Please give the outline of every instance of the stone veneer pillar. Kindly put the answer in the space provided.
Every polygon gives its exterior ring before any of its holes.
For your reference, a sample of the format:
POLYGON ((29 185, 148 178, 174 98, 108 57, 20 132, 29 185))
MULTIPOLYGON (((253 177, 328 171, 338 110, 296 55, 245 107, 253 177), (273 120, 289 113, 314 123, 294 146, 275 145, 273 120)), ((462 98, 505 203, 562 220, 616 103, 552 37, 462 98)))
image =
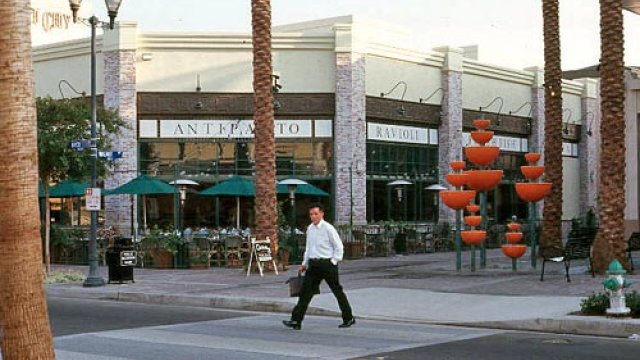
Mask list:
MULTIPOLYGON (((130 128, 123 129, 118 136, 112 138, 113 147, 114 151, 123 151, 122 159, 117 159, 110 175, 105 178, 105 188, 111 189, 121 185, 131 180, 137 176, 137 116, 136 67, 136 35, 137 27, 136 23, 120 22, 113 31, 105 30, 103 38, 104 76, 104 103, 105 107, 116 110, 130 128)), ((131 195, 114 195, 105 197, 106 226, 115 226, 119 233, 125 236, 131 236, 131 195)), ((137 212, 133 211, 133 222, 137 224, 137 212)), ((137 210, 137 205, 134 200, 133 208, 137 210)))
POLYGON ((543 68, 535 67, 525 69, 534 73, 534 78, 531 91, 531 123, 530 134, 528 138, 529 152, 539 152, 542 156, 538 164, 543 165, 544 163, 544 147, 545 139, 544 135, 545 121, 545 106, 544 83, 544 73, 543 68))
POLYGON ((366 224, 366 115, 365 106, 366 102, 365 81, 365 55, 354 48, 353 24, 338 24, 334 27, 336 43, 336 75, 334 137, 334 172, 335 184, 334 193, 335 215, 335 224, 340 225, 349 224, 353 210, 353 224, 366 224))
MULTIPOLYGON (((532 67, 524 69, 534 73, 534 77, 531 90, 531 113, 530 134, 528 138, 528 151, 540 153, 541 157, 537 164, 540 165, 544 165, 544 154, 545 138, 544 134, 545 122, 545 105, 544 82, 544 72, 543 68, 537 67, 532 67)), ((538 219, 543 219, 544 199, 536 204, 536 215, 538 219)))
POLYGON ((581 108, 582 118, 580 140, 578 150, 580 169, 579 171, 580 191, 579 205, 582 212, 586 212, 589 208, 593 208, 597 215, 597 200, 599 176, 600 117, 600 111, 598 95, 598 82, 594 79, 580 79, 576 81, 583 83, 584 87, 581 99, 581 108))
MULTIPOLYGON (((434 50, 445 54, 445 61, 442 70, 442 81, 443 93, 441 117, 441 122, 438 135, 439 136, 438 147, 439 151, 438 176, 438 180, 440 184, 447 186, 446 175, 451 171, 449 162, 463 159, 462 149, 463 141, 462 135, 463 127, 462 90, 463 50, 459 48, 449 47, 434 48, 434 50)), ((455 212, 446 206, 439 199, 439 221, 453 223, 455 220, 455 212)))

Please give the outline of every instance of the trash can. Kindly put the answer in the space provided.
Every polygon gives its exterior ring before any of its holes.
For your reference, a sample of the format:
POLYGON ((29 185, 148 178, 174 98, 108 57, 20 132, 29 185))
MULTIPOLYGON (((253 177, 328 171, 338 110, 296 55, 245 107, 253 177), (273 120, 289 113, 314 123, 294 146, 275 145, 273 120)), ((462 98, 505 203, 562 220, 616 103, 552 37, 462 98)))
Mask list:
POLYGON ((108 268, 108 283, 119 283, 121 284, 128 281, 134 282, 133 270, 137 262, 137 253, 134 249, 131 238, 118 237, 114 239, 113 245, 108 248, 106 253, 106 257, 108 268))

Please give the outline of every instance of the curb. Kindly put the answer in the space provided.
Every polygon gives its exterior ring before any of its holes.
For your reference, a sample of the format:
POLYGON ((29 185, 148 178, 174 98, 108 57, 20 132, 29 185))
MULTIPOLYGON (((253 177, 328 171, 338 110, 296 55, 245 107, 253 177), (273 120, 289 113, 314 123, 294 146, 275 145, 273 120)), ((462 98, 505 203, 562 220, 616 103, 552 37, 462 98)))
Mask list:
MULTIPOLYGON (((246 311, 262 312, 291 313, 295 304, 274 299, 264 298, 246 298, 230 296, 196 296, 174 295, 155 293, 125 292, 118 291, 102 292, 84 291, 80 289, 63 289, 47 288, 47 296, 63 298, 105 300, 151 304, 199 307, 246 311)), ((340 312, 317 307, 309 306, 306 314, 321 316, 340 316, 340 312)))
POLYGON ((575 316, 576 319, 565 317, 559 319, 543 318, 539 318, 526 320, 506 321, 498 321, 471 323, 465 323, 445 324, 459 326, 496 329, 552 333, 596 336, 622 338, 627 338, 633 334, 640 334, 640 320, 636 319, 620 319, 593 317, 575 316))
MULTIPOLYGON (((366 320, 391 321, 409 323, 452 326, 507 330, 544 332, 550 333, 599 336, 610 337, 627 338, 632 334, 640 334, 640 319, 612 319, 597 317, 575 316, 564 316, 558 319, 548 318, 541 318, 522 320, 471 322, 451 322, 436 320, 397 318, 393 317, 369 316, 357 316, 366 320)), ((47 295, 62 298, 106 300, 164 305, 173 305, 223 309, 231 310, 261 312, 290 313, 295 305, 289 302, 267 298, 246 298, 230 296, 193 296, 135 292, 109 291, 89 291, 85 289, 61 288, 47 288, 47 295)), ((308 315, 340 317, 340 312, 323 308, 310 306, 307 311, 308 315)))

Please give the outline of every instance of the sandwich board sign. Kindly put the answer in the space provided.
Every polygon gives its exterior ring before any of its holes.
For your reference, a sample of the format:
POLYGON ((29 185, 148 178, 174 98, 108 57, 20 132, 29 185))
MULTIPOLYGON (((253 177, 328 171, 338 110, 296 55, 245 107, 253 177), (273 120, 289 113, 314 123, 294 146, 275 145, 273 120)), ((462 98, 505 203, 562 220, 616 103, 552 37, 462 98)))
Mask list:
POLYGON ((250 274, 253 261, 255 261, 259 271, 261 278, 263 275, 264 263, 272 262, 274 270, 276 275, 278 275, 278 272, 276 263, 271 252, 271 241, 268 236, 265 240, 258 240, 254 237, 250 237, 250 245, 251 249, 247 273, 247 278, 250 274))

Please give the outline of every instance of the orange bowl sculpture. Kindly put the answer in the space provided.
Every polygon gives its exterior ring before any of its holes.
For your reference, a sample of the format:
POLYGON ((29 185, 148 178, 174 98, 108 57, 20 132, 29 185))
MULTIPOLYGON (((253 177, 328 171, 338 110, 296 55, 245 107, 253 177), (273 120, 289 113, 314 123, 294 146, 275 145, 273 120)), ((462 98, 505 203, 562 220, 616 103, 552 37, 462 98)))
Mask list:
POLYGON ((520 232, 509 232, 505 233, 505 239, 506 239, 508 243, 513 244, 520 242, 522 240, 523 234, 520 232))
POLYGON ((465 209, 469 212, 472 213, 478 213, 476 212, 480 211, 480 206, 475 204, 471 204, 473 205, 467 205, 465 209))
POLYGON ((498 158, 500 150, 498 146, 464 146, 464 152, 467 159, 472 163, 479 166, 486 166, 491 164, 498 158))
POLYGON ((527 246, 522 244, 508 244, 500 246, 504 255, 508 257, 513 259, 517 259, 524 255, 527 249, 527 246))
POLYGON ((492 189, 496 187, 499 183, 502 178, 503 174, 503 170, 470 170, 465 172, 468 176, 466 185, 475 190, 480 191, 487 191, 492 189))
POLYGON ((458 187, 465 185, 467 176, 466 174, 451 173, 446 175, 447 182, 453 186, 458 187))
POLYGON ((473 215, 469 216, 465 216, 464 219, 466 225, 475 227, 480 226, 480 225, 482 221, 482 217, 480 216, 473 215))
POLYGON ((525 178, 529 179, 534 180, 538 178, 544 173, 545 167, 543 166, 521 166, 520 169, 525 178))
POLYGON ((465 161, 453 161, 449 163, 451 164, 450 165, 453 171, 460 171, 465 169, 466 163, 465 161))
POLYGON ((551 183, 515 183, 515 188, 516 192, 521 199, 528 202, 536 202, 541 200, 550 193, 552 185, 551 183))
POLYGON ((541 154, 539 153, 528 153, 526 154, 525 155, 525 159, 527 163, 535 163, 540 160, 541 156, 541 154))
POLYGON ((461 238, 464 243, 468 245, 479 245, 485 240, 486 236, 486 231, 482 230, 465 230, 460 232, 461 238))
POLYGON ((507 226, 508 230, 513 231, 519 231, 521 229, 521 225, 520 223, 512 222, 510 223, 508 223, 507 226))
POLYGON ((474 120, 473 121, 473 125, 475 128, 480 130, 488 128, 491 122, 491 120, 489 119, 476 119, 474 120))
POLYGON ((472 131, 471 134, 471 138, 477 143, 481 145, 483 145, 487 143, 492 139, 494 135, 494 131, 472 131))
POLYGON ((444 204, 450 208, 457 210, 462 209, 475 197, 477 191, 471 190, 453 190, 449 191, 440 191, 440 196, 444 204))

